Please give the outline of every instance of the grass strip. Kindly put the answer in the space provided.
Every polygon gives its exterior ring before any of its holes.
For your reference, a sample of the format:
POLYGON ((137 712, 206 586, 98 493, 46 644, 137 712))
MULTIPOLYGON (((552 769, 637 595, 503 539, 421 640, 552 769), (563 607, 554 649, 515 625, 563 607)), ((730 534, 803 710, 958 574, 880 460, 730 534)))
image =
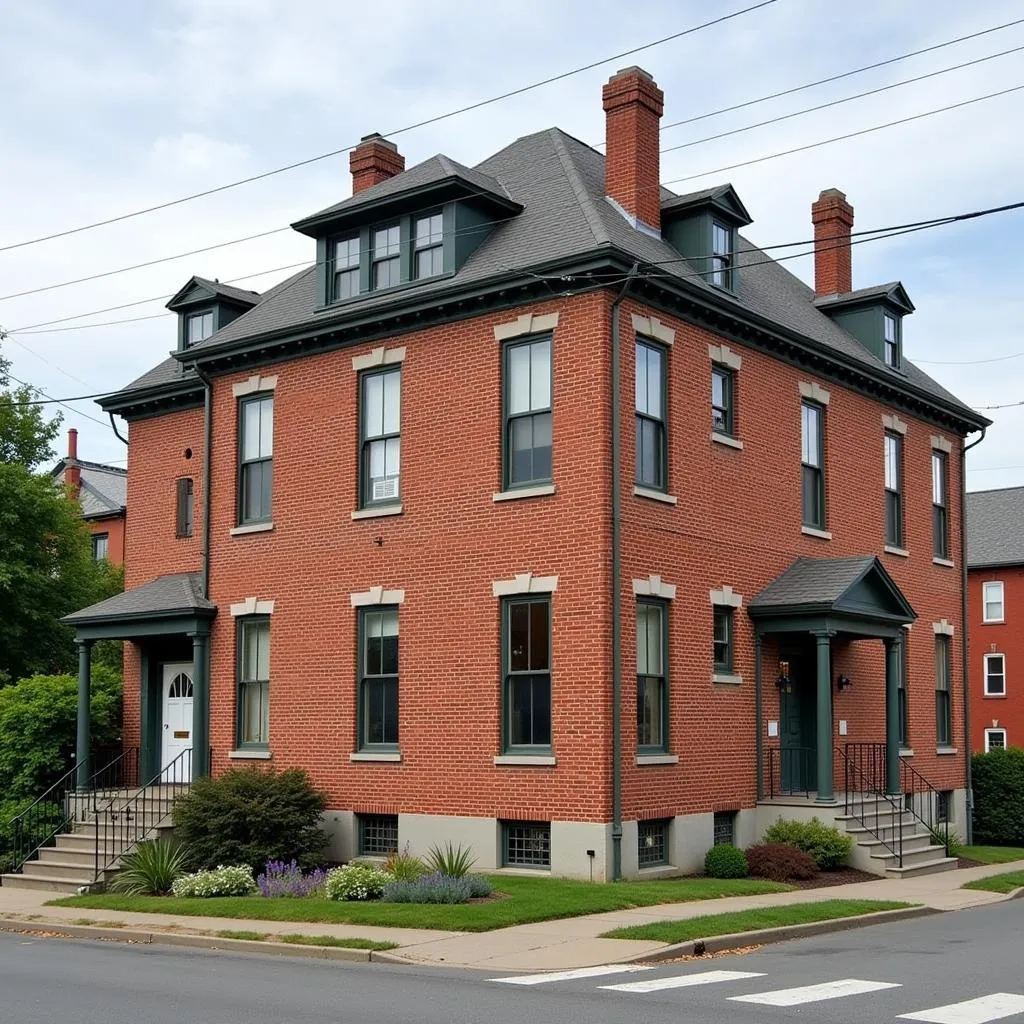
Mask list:
POLYGON ((961 888, 966 889, 986 891, 1005 894, 1024 886, 1024 871, 1012 871, 979 879, 965 883, 961 888))
POLYGON ((220 930, 215 933, 217 937, 230 939, 254 941, 265 941, 268 937, 265 933, 248 930, 220 930))
POLYGON ((955 851, 956 855, 985 864, 997 864, 1008 863, 1024 859, 1024 848, 991 846, 980 845, 982 846, 958 846, 955 851))
POLYGON ((777 907, 762 908, 619 928, 601 934, 602 938, 650 940, 672 944, 715 936, 753 931, 768 928, 817 922, 905 908, 913 905, 904 902, 867 900, 827 900, 818 902, 785 905, 777 907))
POLYGON ((385 951, 400 947, 398 943, 386 941, 378 941, 360 938, 338 937, 327 935, 282 934, 275 937, 275 941, 286 943, 313 946, 349 948, 364 950, 385 951))

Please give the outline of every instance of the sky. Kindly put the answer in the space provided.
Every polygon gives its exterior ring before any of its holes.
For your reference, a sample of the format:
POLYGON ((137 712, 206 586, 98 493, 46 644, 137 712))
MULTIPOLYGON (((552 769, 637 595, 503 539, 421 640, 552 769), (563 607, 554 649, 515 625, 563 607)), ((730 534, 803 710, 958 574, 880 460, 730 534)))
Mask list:
MULTIPOLYGON (((385 133, 626 51, 753 4, 758 0, 702 1, 518 0, 513 7, 460 0, 391 0, 387 7, 322 0, 151 0, 144 4, 36 0, 6 7, 0 45, 0 248, 113 217, 352 145, 371 131, 385 133)), ((680 193, 731 180, 754 220, 744 233, 760 246, 810 239, 810 204, 824 187, 842 188, 856 209, 855 232, 1024 201, 1024 90, 776 159, 747 161, 1024 85, 1024 23, 831 83, 662 131, 662 181, 680 193), (1020 47, 1020 51, 723 138, 709 137, 1020 47)), ((0 350, 12 363, 12 374, 59 398, 117 390, 166 357, 176 342, 176 322, 163 303, 195 273, 263 291, 293 271, 278 269, 314 259, 313 241, 290 230, 157 265, 15 298, 6 296, 278 229, 351 194, 347 152, 266 179, 115 224, 0 252, 0 350), (145 300, 152 301, 47 327, 33 325, 145 300)), ((439 152, 472 166, 518 137, 556 125, 589 144, 604 141, 601 85, 620 67, 639 63, 665 90, 664 124, 692 118, 1023 18, 1021 0, 861 0, 856 4, 777 0, 755 11, 493 104, 393 136, 409 167, 439 152)), ((854 288, 901 279, 917 309, 904 322, 905 352, 973 408, 1024 402, 1024 318, 1020 210, 853 247, 854 288)), ((968 457, 969 490, 1024 485, 1024 409, 1023 405, 985 412, 995 423, 968 457)), ((66 426, 79 429, 79 457, 125 465, 125 449, 94 402, 78 400, 62 410, 66 426)), ((813 265, 804 257, 787 265, 809 282, 813 265)))

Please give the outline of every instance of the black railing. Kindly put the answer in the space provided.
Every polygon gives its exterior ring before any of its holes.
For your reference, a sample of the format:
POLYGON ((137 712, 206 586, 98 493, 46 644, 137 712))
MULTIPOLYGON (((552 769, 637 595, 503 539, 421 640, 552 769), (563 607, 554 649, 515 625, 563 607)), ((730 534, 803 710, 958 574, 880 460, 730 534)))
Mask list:
POLYGON ((121 856, 152 835, 161 824, 170 816, 174 801, 190 787, 192 775, 192 749, 186 749, 137 792, 111 798, 94 813, 93 824, 95 844, 94 881, 100 881, 105 872, 113 867, 121 856))
POLYGON ((877 746, 873 744, 847 744, 846 749, 839 751, 844 771, 845 814, 856 821, 871 834, 896 858, 899 866, 903 867, 903 802, 901 797, 886 794, 884 783, 884 743, 883 746, 882 776, 875 775, 876 765, 874 751, 860 749, 877 746), (883 785, 877 784, 881 777, 883 785))
POLYGON ((809 797, 812 790, 812 779, 815 760, 815 749, 807 747, 768 747, 767 752, 767 789, 769 798, 780 796, 802 795, 809 797))
POLYGON ((929 831, 933 842, 943 846, 946 858, 950 856, 949 819, 951 809, 942 794, 931 785, 926 778, 907 761, 901 758, 901 788, 906 804, 906 809, 929 831), (944 812, 939 820, 940 805, 944 805, 944 812))

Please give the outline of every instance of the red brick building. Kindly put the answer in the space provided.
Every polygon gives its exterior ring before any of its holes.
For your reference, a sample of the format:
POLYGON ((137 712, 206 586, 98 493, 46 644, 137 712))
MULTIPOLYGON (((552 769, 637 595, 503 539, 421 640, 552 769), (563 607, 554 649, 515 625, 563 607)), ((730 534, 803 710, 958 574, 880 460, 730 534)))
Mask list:
MULTIPOLYGON (((713 841, 749 843, 781 813, 843 815, 842 793, 925 801, 963 825, 966 770, 961 555, 963 441, 986 423, 902 356, 902 322, 914 308, 901 284, 853 290, 850 247, 853 208, 832 188, 812 205, 817 289, 809 288, 739 233, 752 219, 731 185, 678 196, 659 186, 660 89, 635 67, 613 76, 604 90, 608 158, 555 128, 519 139, 472 169, 440 154, 408 170, 392 142, 369 135, 351 155, 354 195, 293 225, 315 245, 316 263, 259 297, 195 279, 178 295, 179 350, 102 406, 130 421, 127 593, 69 617, 79 634, 85 682, 92 640, 119 635, 127 644, 125 732, 151 774, 189 757, 193 774, 244 764, 303 767, 328 795, 337 858, 452 838, 472 846, 479 868, 532 867, 588 878, 698 868, 713 841), (208 312, 213 333, 192 324, 208 312)), ((885 870, 893 858, 861 830, 864 863, 885 870)))
POLYGON ((968 609, 970 664, 971 749, 976 752, 1024 745, 1024 695, 1015 684, 1024 661, 1024 504, 1024 487, 972 492, 967 497, 968 609))

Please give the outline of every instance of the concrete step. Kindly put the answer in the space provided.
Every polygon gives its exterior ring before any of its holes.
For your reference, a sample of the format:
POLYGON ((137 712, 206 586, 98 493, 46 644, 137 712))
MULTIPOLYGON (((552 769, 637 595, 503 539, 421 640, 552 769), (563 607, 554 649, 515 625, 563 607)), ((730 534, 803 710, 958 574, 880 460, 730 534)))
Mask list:
POLYGON ((848 830, 865 827, 873 830, 887 827, 894 828, 901 825, 905 828, 917 827, 917 820, 910 812, 895 814, 890 810, 885 812, 852 815, 843 814, 837 815, 835 820, 837 825, 848 830))
MULTIPOLYGON (((899 844, 895 838, 882 836, 875 837, 869 834, 858 841, 858 846, 866 850, 873 856, 877 854, 883 855, 892 849, 897 849, 899 844)), ((915 833, 910 835, 904 834, 902 842, 902 847, 905 855, 919 850, 933 848, 933 842, 931 836, 927 833, 915 833)))
POLYGON ((61 863, 66 865, 77 864, 92 871, 95 861, 94 849, 80 849, 76 848, 70 849, 56 846, 46 848, 40 851, 40 858, 56 863, 61 863))
MULTIPOLYGON (((934 861, 940 859, 945 859, 945 847, 929 845, 908 851, 904 848, 903 859, 903 868, 934 861)), ((887 870, 898 865, 898 859, 895 854, 884 852, 872 854, 872 859, 883 864, 887 870)))
MULTIPOLYGON (((67 878, 76 881, 78 885, 85 884, 93 880, 95 869, 95 861, 91 860, 86 864, 75 861, 69 862, 59 858, 48 858, 44 856, 38 860, 25 862, 22 868, 22 873, 27 876, 32 877, 67 878)), ((111 874, 114 872, 101 872, 101 875, 107 873, 111 874)))
POLYGON ((958 865, 958 858, 941 856, 943 848, 939 847, 940 856, 934 859, 908 865, 905 860, 904 867, 888 867, 885 872, 887 877, 905 878, 947 871, 956 869, 958 865))
POLYGON ((82 886, 89 885, 88 881, 76 881, 61 877, 37 876, 7 873, 0 876, 0 882, 4 887, 39 890, 65 894, 74 895, 82 886))

